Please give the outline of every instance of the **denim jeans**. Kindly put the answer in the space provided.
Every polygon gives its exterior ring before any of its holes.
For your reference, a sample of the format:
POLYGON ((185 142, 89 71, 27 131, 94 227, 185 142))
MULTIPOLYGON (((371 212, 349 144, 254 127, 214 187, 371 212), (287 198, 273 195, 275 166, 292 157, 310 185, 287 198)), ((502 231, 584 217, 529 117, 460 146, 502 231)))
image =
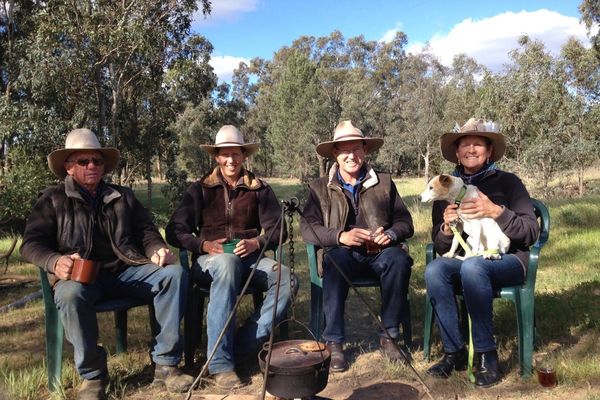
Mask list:
MULTIPOLYGON (((203 255, 199 257, 192 267, 192 275, 195 282, 201 285, 210 284, 209 302, 207 309, 207 355, 211 353, 222 330, 231 312, 253 266, 257 260, 258 254, 243 258, 227 253, 215 255, 203 255)), ((245 352, 252 352, 259 349, 262 344, 270 336, 275 301, 277 274, 277 261, 266 257, 260 260, 251 282, 252 286, 266 292, 265 298, 261 308, 257 310, 247 319, 242 327, 235 333, 236 324, 235 317, 230 323, 209 364, 209 373, 213 374, 230 371, 234 369, 236 357, 240 357, 245 352)), ((277 323, 285 316, 290 300, 290 272, 288 267, 282 265, 281 274, 281 280, 277 305, 277 323)))
POLYGON ((120 273, 105 270, 101 270, 94 284, 83 284, 70 280, 59 280, 54 287, 54 298, 65 332, 65 336, 74 348, 75 365, 79 374, 85 379, 91 379, 106 371, 106 353, 102 347, 97 344, 99 334, 95 308, 95 304, 101 300, 113 298, 131 297, 153 302, 159 332, 151 341, 151 358, 158 365, 177 365, 181 359, 182 341, 180 330, 180 322, 184 312, 189 278, 186 270, 179 265, 170 265, 163 267, 153 264, 130 266, 120 273))
POLYGON ((485 352, 495 350, 496 346, 493 335, 493 302, 494 292, 502 287, 518 285, 524 282, 524 270, 520 261, 515 255, 505 253, 500 260, 487 260, 480 256, 471 257, 464 260, 454 258, 440 257, 435 259, 426 266, 425 277, 427 292, 433 305, 445 352, 450 353, 458 351, 464 347, 465 340, 461 332, 456 304, 454 287, 459 283, 471 319, 474 350, 478 352, 485 352))
MULTIPOLYGON (((375 276, 379 278, 381 286, 381 322, 392 338, 397 338, 399 334, 399 327, 401 320, 401 313, 406 300, 413 259, 397 245, 383 249, 378 255, 366 255, 363 249, 340 247, 330 248, 324 258, 323 265, 323 306, 325 318, 325 328, 322 335, 324 340, 340 343, 344 341, 345 337, 344 317, 346 301, 349 289, 349 285, 332 262, 331 257, 350 280, 364 276, 375 276)), ((385 338, 384 332, 380 331, 379 335, 385 338)))

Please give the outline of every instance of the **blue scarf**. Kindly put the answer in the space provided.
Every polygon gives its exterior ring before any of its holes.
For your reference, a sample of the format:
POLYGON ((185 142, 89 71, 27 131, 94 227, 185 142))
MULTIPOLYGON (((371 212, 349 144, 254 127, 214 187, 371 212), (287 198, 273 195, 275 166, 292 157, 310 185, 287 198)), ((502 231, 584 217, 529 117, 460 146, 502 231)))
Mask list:
POLYGON ((456 176, 461 178, 465 184, 470 185, 468 184, 477 186, 480 181, 481 181, 488 171, 498 170, 497 165, 493 162, 487 162, 481 170, 474 174, 468 174, 464 172, 464 166, 460 165, 453 171, 452 175, 456 176))

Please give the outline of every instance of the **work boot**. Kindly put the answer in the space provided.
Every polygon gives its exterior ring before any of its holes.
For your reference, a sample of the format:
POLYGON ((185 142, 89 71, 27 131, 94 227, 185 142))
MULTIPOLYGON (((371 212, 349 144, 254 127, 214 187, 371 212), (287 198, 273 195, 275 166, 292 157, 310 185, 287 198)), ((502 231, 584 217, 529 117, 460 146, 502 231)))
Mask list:
POLYGON ((442 378, 448 378, 453 370, 462 371, 466 369, 468 364, 468 353, 465 347, 459 351, 452 353, 444 353, 443 358, 427 370, 427 374, 435 377, 442 378))
POLYGON ((232 371, 228 371, 224 372, 218 373, 210 375, 215 385, 221 389, 230 390, 237 389, 243 387, 244 383, 240 379, 236 372, 232 371))
POLYGON ((176 366, 161 365, 157 364, 155 366, 154 379, 151 385, 164 385, 169 392, 183 393, 189 390, 194 380, 192 376, 185 374, 176 366))
POLYGON ((498 383, 502 378, 498 365, 498 356, 496 350, 477 354, 478 362, 477 361, 478 369, 474 372, 475 380, 475 384, 480 387, 489 387, 498 383))
POLYGON ((108 383, 108 374, 105 372, 100 375, 92 379, 84 379, 78 391, 76 399, 79 400, 105 400, 106 398, 105 390, 108 383))
POLYGON ((342 347, 342 343, 331 342, 327 342, 326 346, 330 353, 331 354, 330 369, 331 372, 343 372, 348 368, 348 364, 345 358, 342 347))
MULTIPOLYGON (((394 344, 392 339, 385 337, 380 337, 380 350, 383 356, 392 362, 397 362, 407 364, 407 360, 402 355, 398 349, 394 344)), ((410 362, 411 361, 410 356, 406 351, 405 354, 410 362)))

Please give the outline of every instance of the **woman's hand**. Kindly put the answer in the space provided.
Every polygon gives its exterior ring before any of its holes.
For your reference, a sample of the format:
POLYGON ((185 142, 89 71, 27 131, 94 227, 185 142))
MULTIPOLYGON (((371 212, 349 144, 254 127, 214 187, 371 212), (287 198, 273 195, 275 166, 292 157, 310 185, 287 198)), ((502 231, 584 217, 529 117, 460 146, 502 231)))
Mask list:
POLYGON ((443 214, 443 218, 444 222, 442 226, 442 232, 448 235, 453 234, 450 228, 450 224, 459 219, 457 210, 459 206, 453 203, 448 205, 445 209, 443 214))
POLYGON ((460 212, 469 218, 478 218, 489 217, 495 219, 503 212, 503 207, 500 206, 494 203, 484 194, 478 190, 478 197, 474 198, 464 199, 460 206, 460 212))

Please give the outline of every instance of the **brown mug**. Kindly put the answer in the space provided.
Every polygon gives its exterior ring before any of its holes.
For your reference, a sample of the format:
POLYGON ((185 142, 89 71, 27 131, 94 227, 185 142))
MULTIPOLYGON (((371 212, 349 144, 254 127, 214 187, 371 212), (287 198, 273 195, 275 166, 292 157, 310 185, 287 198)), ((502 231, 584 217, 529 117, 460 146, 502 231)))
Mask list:
POLYGON ((75 259, 73 262, 73 268, 71 274, 71 280, 86 284, 95 282, 97 275, 99 271, 99 264, 92 260, 84 259, 75 259))

